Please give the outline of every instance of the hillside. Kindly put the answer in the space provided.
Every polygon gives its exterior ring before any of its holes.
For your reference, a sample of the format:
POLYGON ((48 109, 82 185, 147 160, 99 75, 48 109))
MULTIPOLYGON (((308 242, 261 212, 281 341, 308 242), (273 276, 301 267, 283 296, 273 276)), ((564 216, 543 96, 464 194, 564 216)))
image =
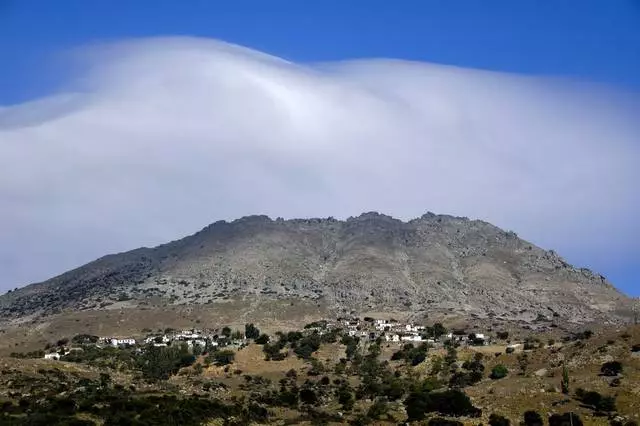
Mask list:
POLYGON ((346 312, 400 312, 420 316, 455 312, 469 317, 499 318, 524 322, 549 321, 558 318, 571 322, 614 321, 629 314, 630 300, 619 292, 601 275, 571 266, 554 252, 544 250, 486 222, 430 213, 407 222, 376 213, 367 213, 346 220, 316 219, 272 220, 265 216, 249 216, 230 222, 217 222, 186 238, 153 248, 144 248, 107 256, 44 282, 27 286, 0 297, 0 318, 5 320, 53 314, 67 310, 95 310, 143 305, 210 305, 242 299, 248 304, 275 299, 315 302, 335 314, 346 312))

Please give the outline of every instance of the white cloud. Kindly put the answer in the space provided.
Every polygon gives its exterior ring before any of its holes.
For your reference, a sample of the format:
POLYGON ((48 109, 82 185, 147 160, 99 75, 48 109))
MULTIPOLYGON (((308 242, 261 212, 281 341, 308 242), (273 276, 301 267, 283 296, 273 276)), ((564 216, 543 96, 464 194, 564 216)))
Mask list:
POLYGON ((81 53, 89 71, 73 78, 63 93, 25 104, 0 108, 0 267, 3 271, 0 289, 39 280, 110 252, 158 244, 193 232, 213 221, 258 213, 287 217, 310 216, 348 216, 373 209, 407 219, 431 211, 485 219, 584 264, 601 268, 640 250, 638 170, 640 126, 631 119, 639 111, 637 99, 594 86, 428 64, 388 60, 370 60, 316 65, 296 64, 236 46, 204 39, 171 38, 141 40, 90 48, 81 53))

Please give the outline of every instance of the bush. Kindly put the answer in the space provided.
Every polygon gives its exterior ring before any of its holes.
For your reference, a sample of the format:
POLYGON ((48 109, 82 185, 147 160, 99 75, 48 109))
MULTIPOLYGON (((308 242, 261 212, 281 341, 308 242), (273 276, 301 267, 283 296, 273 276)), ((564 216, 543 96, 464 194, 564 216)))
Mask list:
POLYGON ((634 344, 631 349, 631 350, 633 353, 640 352, 640 344, 634 344))
POLYGON ((616 376, 620 373, 622 372, 623 368, 621 363, 617 361, 610 361, 612 362, 607 362, 601 366, 601 373, 605 376, 616 376))
POLYGON ((490 415, 489 420, 488 422, 490 426, 510 426, 510 421, 506 418, 503 416, 494 413, 490 415))
POLYGON ((524 425, 527 426, 544 426, 544 422, 541 415, 535 411, 529 410, 531 411, 526 411, 524 414, 524 425))
POLYGON ((515 352, 515 348, 511 347, 507 347, 505 351, 508 354, 514 353, 515 352))
POLYGON ((475 417, 481 415, 481 411, 474 406, 468 396, 459 390, 450 390, 439 392, 430 392, 423 390, 411 392, 404 402, 409 421, 422 420, 427 413, 437 412, 444 415, 453 416, 470 416, 475 417))
POLYGON ((260 332, 258 328, 252 323, 245 325, 245 337, 248 339, 256 339, 260 336, 260 332))
POLYGON ((314 333, 308 336, 304 337, 297 342, 294 352, 298 357, 303 359, 307 359, 311 358, 312 354, 320 348, 321 341, 319 335, 314 333))
POLYGON ((462 422, 454 420, 450 420, 436 417, 429 420, 428 425, 429 426, 461 426, 465 425, 462 422))
POLYGON ((580 418, 577 414, 573 413, 565 413, 563 414, 554 414, 549 417, 549 426, 584 426, 580 418))
POLYGON ((234 361, 235 357, 235 353, 230 350, 219 350, 210 354, 207 358, 211 361, 218 366, 224 366, 230 364, 234 361))
POLYGON ((318 401, 318 397, 316 393, 313 389, 309 388, 304 388, 300 390, 299 394, 299 398, 302 403, 311 405, 315 405, 318 401))
POLYGON ((374 420, 380 419, 380 417, 387 414, 389 410, 388 404, 386 400, 382 398, 377 398, 367 411, 367 418, 374 420))
POLYGON ((192 365, 195 361, 195 357, 189 353, 186 345, 181 346, 161 347, 149 347, 137 361, 144 377, 148 379, 159 380, 166 380, 172 375, 177 373, 180 368, 186 367, 192 365))
POLYGON ((270 337, 266 334, 261 334, 261 335, 256 338, 255 338, 254 342, 257 344, 261 344, 263 345, 270 342, 270 337))
POLYGON ((345 411, 349 411, 353 408, 355 400, 353 394, 348 386, 342 386, 338 391, 338 401, 342 407, 345 411))
POLYGON ((492 369, 491 373, 490 378, 495 380, 504 378, 508 375, 508 371, 507 367, 502 364, 498 364, 492 369))
POLYGON ((594 391, 585 391, 579 388, 576 394, 577 398, 584 404, 589 406, 593 409, 599 411, 611 412, 616 410, 615 403, 615 398, 608 396, 603 396, 599 393, 594 391))
POLYGON ((509 333, 506 331, 501 331, 497 333, 497 337, 502 340, 507 340, 509 337, 509 333))

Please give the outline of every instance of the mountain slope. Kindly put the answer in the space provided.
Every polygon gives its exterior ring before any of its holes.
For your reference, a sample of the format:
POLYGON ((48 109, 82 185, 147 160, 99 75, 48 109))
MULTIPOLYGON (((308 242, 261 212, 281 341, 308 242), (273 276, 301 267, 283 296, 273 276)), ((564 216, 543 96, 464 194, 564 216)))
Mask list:
POLYGON ((49 280, 14 291, 0 298, 0 316, 6 319, 38 314, 50 314, 66 309, 98 309, 110 306, 128 306, 151 301, 177 304, 212 303, 239 298, 250 300, 302 298, 321 301, 337 311, 346 310, 427 313, 452 311, 474 316, 524 320, 560 317, 575 323, 606 319, 614 320, 627 312, 631 302, 600 275, 572 267, 553 252, 543 250, 486 222, 429 213, 407 223, 378 213, 366 213, 358 217, 340 221, 333 219, 272 220, 264 216, 250 216, 230 222, 217 222, 189 237, 150 249, 144 248, 105 257, 49 280))

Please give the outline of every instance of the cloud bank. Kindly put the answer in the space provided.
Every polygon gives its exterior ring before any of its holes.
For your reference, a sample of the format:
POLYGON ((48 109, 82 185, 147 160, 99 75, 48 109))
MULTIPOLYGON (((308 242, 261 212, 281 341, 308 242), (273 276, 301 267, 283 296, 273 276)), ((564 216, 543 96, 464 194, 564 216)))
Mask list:
POLYGON ((572 260, 603 272, 635 262, 640 251, 638 171, 640 125, 633 118, 639 111, 637 99, 589 85, 397 60, 363 60, 311 65, 293 63, 241 47, 207 39, 165 38, 138 40, 87 48, 76 54, 82 63, 62 91, 45 98, 0 109, 0 290, 46 278, 110 252, 150 246, 189 234, 216 220, 255 214, 288 217, 345 217, 373 209, 406 219, 431 211, 484 219, 521 235, 572 260))

